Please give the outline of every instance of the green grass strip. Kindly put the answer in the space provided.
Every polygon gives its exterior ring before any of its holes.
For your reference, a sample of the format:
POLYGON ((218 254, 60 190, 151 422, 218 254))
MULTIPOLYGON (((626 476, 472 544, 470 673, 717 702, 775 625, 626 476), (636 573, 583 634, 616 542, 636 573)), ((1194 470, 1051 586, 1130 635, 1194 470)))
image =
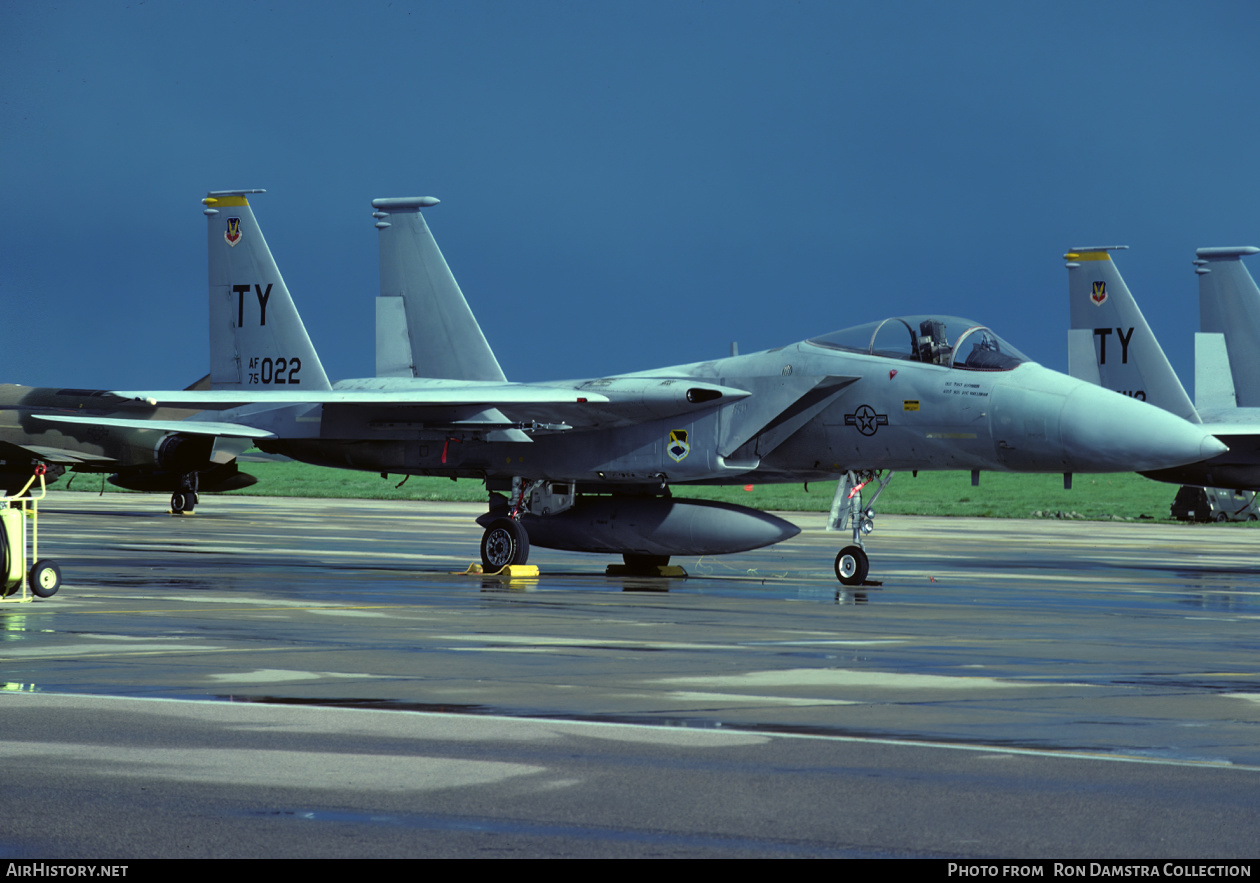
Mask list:
MULTIPOLYGON (((1152 481, 1133 474, 1075 475, 1072 490, 1063 490, 1061 475, 1033 475, 985 472, 978 487, 971 486, 969 471, 926 472, 898 473, 878 500, 878 514, 1015 518, 1046 517, 1072 517, 1093 520, 1171 520, 1169 510, 1178 486, 1152 481)), ((486 502, 487 492, 478 480, 414 476, 398 487, 404 476, 392 475, 383 480, 378 474, 320 467, 296 462, 251 462, 242 462, 242 469, 260 479, 255 486, 231 493, 256 496, 486 502)), ((677 497, 720 500, 767 510, 826 512, 830 506, 837 482, 811 483, 807 492, 802 485, 673 486, 677 497)), ((101 484, 97 476, 81 475, 73 479, 72 491, 99 492, 101 484)), ((68 483, 64 477, 53 487, 64 489, 68 483)), ((107 484, 105 492, 121 492, 107 484)))

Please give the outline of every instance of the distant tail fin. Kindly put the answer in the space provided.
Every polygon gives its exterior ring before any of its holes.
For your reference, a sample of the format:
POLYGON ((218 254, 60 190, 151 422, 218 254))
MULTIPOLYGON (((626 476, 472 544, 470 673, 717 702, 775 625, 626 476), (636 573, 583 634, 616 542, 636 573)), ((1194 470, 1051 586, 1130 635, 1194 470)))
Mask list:
POLYGON ((372 202, 379 232, 381 288, 377 304, 377 375, 483 381, 502 381, 506 379, 419 209, 439 203, 431 197, 377 199, 372 202))
POLYGON ((1124 246, 1076 248, 1064 256, 1068 262, 1071 329, 1069 333, 1069 373, 1073 376, 1149 402, 1192 422, 1199 423, 1199 417, 1154 335, 1111 259, 1110 252, 1124 246))
POLYGON ((1196 271, 1199 277, 1200 329, 1204 334, 1222 334, 1238 407, 1260 407, 1260 290, 1240 258, 1258 253, 1260 249, 1253 247, 1224 247, 1197 249, 1196 271))
POLYGON ((248 387, 259 389, 330 389, 329 381, 246 198, 248 194, 265 192, 258 190, 212 191, 203 202, 208 220, 211 380, 212 389, 248 387))
POLYGON ((1237 398, 1224 337, 1222 333, 1208 333, 1200 332, 1195 334, 1195 406, 1200 412, 1233 410, 1238 407, 1237 398))

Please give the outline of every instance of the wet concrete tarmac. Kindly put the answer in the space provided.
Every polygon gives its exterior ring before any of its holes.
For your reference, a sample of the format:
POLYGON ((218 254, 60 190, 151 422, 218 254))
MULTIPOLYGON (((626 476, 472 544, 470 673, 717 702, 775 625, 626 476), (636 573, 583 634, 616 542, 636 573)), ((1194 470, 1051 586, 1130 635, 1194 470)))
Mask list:
POLYGON ((46 855, 642 855, 1255 856, 1260 777, 1259 532, 1227 526, 882 517, 868 544, 876 587, 844 591, 830 570, 841 536, 822 532, 822 515, 803 516, 801 536, 767 550, 682 563, 690 579, 605 578, 603 557, 534 550, 540 579, 509 582, 454 574, 477 558, 476 506, 210 497, 191 519, 165 516, 155 498, 52 495, 41 518, 41 552, 60 561, 66 584, 53 600, 0 607, 0 732, 11 815, 30 820, 0 837, 0 855, 46 855), (163 825, 123 824, 147 803, 162 807, 163 825), (109 796, 99 819, 84 809, 83 790, 109 796))

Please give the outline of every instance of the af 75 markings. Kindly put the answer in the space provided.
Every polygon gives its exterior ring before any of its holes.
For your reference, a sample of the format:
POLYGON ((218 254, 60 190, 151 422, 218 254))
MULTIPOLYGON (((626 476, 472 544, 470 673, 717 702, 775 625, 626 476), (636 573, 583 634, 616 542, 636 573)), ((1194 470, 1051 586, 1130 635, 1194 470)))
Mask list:
POLYGON ((298 373, 301 368, 301 359, 296 357, 288 358, 261 358, 254 357, 250 359, 247 381, 249 385, 262 384, 300 384, 298 373))

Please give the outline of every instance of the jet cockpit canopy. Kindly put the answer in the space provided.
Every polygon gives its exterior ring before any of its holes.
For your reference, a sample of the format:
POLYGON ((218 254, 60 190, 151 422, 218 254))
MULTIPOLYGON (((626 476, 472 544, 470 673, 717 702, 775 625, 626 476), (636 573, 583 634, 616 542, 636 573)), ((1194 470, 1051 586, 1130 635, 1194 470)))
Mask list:
POLYGON ((811 344, 826 348, 970 370, 1008 370, 1030 359, 984 325, 959 317, 934 315, 920 315, 891 318, 842 330, 810 340, 811 344))

